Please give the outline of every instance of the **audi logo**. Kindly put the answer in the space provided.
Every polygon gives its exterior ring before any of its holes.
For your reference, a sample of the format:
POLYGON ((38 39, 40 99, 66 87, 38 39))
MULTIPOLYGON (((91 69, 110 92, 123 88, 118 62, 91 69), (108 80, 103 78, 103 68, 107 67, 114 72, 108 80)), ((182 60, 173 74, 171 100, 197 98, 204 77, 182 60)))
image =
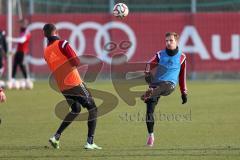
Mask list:
MULTIPOLYGON (((83 31, 87 29, 91 29, 96 30, 96 33, 94 39, 94 48, 97 59, 98 58, 104 62, 108 63, 109 64, 113 63, 116 64, 120 64, 122 63, 122 59, 117 60, 113 62, 112 63, 112 58, 108 56, 109 52, 114 50, 117 46, 118 45, 113 42, 111 40, 111 36, 109 32, 110 29, 116 29, 120 30, 128 36, 128 40, 123 40, 119 45, 122 49, 124 49, 126 53, 125 54, 128 60, 134 55, 136 48, 136 37, 133 30, 126 24, 121 22, 109 22, 103 25, 96 22, 92 22, 91 21, 87 22, 84 22, 77 25, 70 22, 59 22, 55 24, 58 29, 59 30, 63 29, 65 30, 69 30, 72 32, 71 33, 68 40, 74 50, 77 52, 78 56, 80 56, 84 55, 84 51, 86 50, 86 38, 83 31), (101 39, 102 41, 102 38, 104 43, 104 47, 102 47, 101 39), (79 42, 78 46, 75 42, 79 42)), ((43 22, 34 22, 29 25, 27 29, 29 32, 33 32, 35 30, 39 29, 41 30, 45 23, 43 22)), ((43 58, 37 58, 32 56, 28 56, 27 59, 31 64, 38 65, 44 65, 46 64, 43 58)), ((46 40, 42 43, 46 46, 46 40)), ((83 60, 87 61, 85 58, 83 60)), ((82 58, 81 61, 83 61, 82 58)))

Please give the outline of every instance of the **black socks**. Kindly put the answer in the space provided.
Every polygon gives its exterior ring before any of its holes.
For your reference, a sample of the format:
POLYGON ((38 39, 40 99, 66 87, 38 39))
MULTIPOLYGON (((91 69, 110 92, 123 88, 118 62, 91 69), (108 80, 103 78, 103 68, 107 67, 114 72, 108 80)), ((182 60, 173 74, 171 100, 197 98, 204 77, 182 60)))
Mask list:
POLYGON ((87 138, 87 143, 92 144, 93 144, 93 140, 94 138, 95 137, 91 136, 87 138))

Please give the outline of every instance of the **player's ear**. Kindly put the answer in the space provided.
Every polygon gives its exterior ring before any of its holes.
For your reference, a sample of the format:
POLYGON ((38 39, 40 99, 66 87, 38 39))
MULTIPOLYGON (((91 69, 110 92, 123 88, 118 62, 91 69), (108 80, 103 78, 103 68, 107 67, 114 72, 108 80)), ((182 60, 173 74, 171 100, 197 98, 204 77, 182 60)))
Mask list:
POLYGON ((44 36, 45 38, 46 36, 45 31, 42 31, 44 36))
POLYGON ((53 30, 51 34, 52 36, 57 35, 58 35, 58 31, 57 30, 53 30))

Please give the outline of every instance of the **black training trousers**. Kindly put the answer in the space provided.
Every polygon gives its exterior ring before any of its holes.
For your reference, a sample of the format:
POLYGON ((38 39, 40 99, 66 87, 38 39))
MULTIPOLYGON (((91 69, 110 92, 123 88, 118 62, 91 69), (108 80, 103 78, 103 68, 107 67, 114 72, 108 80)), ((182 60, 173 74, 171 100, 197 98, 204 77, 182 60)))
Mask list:
POLYGON ((25 65, 23 62, 24 62, 24 53, 25 52, 17 51, 14 57, 14 62, 13 66, 12 77, 15 78, 17 70, 17 67, 20 66, 20 68, 25 79, 27 78, 26 66, 25 65))
POLYGON ((71 110, 64 119, 62 123, 57 132, 59 134, 61 134, 66 127, 71 124, 72 121, 78 116, 81 111, 81 106, 82 106, 87 109, 89 113, 88 120, 88 137, 94 136, 96 126, 97 118, 97 108, 95 103, 89 91, 83 83, 79 85, 70 89, 66 90, 62 92, 66 99, 68 103, 71 108, 71 110))
POLYGON ((154 114, 155 106, 157 105, 159 100, 161 96, 167 96, 171 94, 174 90, 175 86, 172 82, 167 81, 163 81, 156 84, 150 85, 149 88, 152 88, 157 89, 158 95, 159 96, 151 98, 145 102, 146 104, 147 109, 146 110, 146 121, 148 132, 149 133, 153 133, 154 123, 154 114))

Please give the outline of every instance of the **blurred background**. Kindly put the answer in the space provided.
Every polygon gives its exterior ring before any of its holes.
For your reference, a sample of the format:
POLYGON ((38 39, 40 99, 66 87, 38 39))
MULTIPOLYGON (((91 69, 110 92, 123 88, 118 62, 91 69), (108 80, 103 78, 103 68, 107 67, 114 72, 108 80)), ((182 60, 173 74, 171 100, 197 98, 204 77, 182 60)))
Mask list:
POLYGON ((45 44, 41 29, 44 23, 55 23, 59 29, 61 38, 67 39, 80 56, 87 55, 91 55, 102 60, 104 63, 101 76, 107 79, 112 56, 117 53, 122 53, 127 55, 129 62, 146 62, 158 51, 165 47, 164 36, 165 32, 170 31, 175 31, 179 33, 181 37, 179 46, 188 58, 188 78, 193 79, 239 79, 240 41, 240 17, 239 13, 240 7, 240 0, 147 0, 126 0, 122 1, 118 0, 22 0, 11 0, 12 10, 12 15, 9 15, 9 1, 4 0, 0 0, 0 28, 7 31, 12 29, 12 37, 17 36, 19 29, 18 21, 21 17, 27 19, 29 23, 28 28, 31 33, 30 51, 27 56, 28 70, 32 78, 46 78, 48 71, 45 63, 42 58, 43 50, 45 44), (120 20, 112 16, 112 7, 119 2, 126 3, 131 13, 124 19, 120 20), (110 47, 111 42, 117 43, 117 47, 110 51, 105 47, 110 47), (100 27, 110 25, 104 34, 99 32, 100 27), (128 45, 123 49, 119 47, 123 40, 129 42, 122 45, 128 45), (12 23, 9 22, 8 16, 12 17, 12 23))
MULTIPOLYGON (((153 12, 151 11, 160 12, 187 12, 189 13, 193 11, 192 8, 195 8, 195 12, 238 12, 240 5, 238 0, 147 0, 149 1, 141 0, 63 0, 48 0, 50 1, 44 0, 20 0, 22 5, 23 11, 26 14, 43 13, 41 14, 48 13, 85 13, 108 12, 112 10, 111 5, 120 2, 127 4, 131 11, 132 12, 153 12)), ((7 1, 5 0, 1 0, 1 14, 7 14, 7 7, 6 9, 7 1)), ((14 7, 17 7, 18 0, 13 0, 14 7)))

